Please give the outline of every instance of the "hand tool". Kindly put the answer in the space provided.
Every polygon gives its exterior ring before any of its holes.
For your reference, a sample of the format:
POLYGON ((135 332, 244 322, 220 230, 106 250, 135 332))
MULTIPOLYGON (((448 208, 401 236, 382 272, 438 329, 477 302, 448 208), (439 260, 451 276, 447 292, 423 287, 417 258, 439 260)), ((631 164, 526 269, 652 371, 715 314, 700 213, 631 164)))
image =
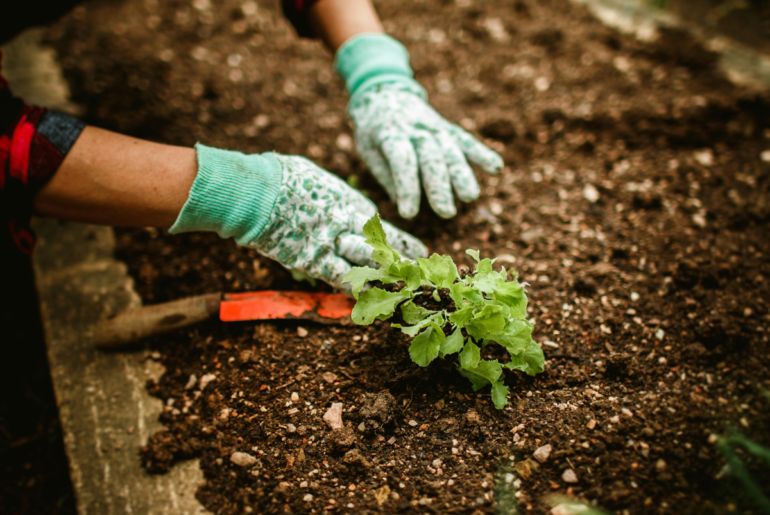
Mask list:
POLYGON ((232 294, 215 293, 196 296, 156 305, 146 306, 124 312, 110 319, 99 322, 94 328, 92 341, 99 349, 118 349, 126 347, 143 339, 195 324, 210 318, 216 317, 225 322, 255 320, 288 319, 301 319, 327 324, 348 324, 355 301, 346 294, 290 291, 259 291, 232 294))

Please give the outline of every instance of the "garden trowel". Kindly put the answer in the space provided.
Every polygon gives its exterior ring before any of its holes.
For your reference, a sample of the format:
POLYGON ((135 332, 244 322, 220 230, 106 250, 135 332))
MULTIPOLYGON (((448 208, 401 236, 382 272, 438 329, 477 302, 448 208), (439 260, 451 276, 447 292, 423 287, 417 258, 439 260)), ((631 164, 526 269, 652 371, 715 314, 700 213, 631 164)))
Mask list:
POLYGON ((146 338, 195 324, 214 317, 226 322, 256 320, 287 319, 301 319, 327 324, 350 324, 350 317, 355 301, 345 294, 284 291, 258 291, 252 292, 226 294, 218 293, 197 296, 127 311, 107 320, 100 322, 94 327, 93 340, 96 347, 103 349, 121 349, 146 338))

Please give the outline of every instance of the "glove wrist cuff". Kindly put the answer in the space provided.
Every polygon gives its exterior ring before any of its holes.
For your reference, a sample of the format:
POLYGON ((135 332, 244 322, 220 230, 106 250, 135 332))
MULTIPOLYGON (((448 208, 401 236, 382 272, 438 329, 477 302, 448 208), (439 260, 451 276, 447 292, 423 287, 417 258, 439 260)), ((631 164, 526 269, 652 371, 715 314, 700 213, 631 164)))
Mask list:
POLYGON ((255 154, 247 155, 239 152, 212 148, 199 143, 195 146, 198 163, 198 174, 189 193, 189 197, 169 231, 173 234, 194 231, 210 231, 218 233, 222 238, 234 237, 237 243, 245 245, 257 238, 268 222, 282 183, 283 167, 279 161, 270 154, 255 154))
POLYGON ((400 42, 385 34, 361 34, 346 41, 338 50, 335 57, 334 67, 339 76, 345 81, 347 91, 352 96, 383 82, 400 82, 418 84, 413 79, 413 72, 409 64, 410 60, 408 51, 400 42))

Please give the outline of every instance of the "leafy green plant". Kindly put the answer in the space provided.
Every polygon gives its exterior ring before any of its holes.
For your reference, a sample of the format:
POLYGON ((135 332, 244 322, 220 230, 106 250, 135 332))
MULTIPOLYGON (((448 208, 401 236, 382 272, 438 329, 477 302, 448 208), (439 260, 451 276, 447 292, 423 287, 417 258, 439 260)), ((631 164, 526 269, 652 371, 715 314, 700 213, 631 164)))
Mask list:
POLYGON ((412 338, 409 350, 412 359, 418 366, 427 367, 434 359, 457 355, 459 372, 470 380, 475 391, 490 384, 493 403, 500 410, 507 404, 508 389, 503 380, 503 369, 518 370, 532 376, 543 371, 544 357, 541 347, 531 338, 533 324, 526 320, 527 297, 522 285, 518 283, 516 272, 510 280, 504 267, 499 271, 493 270, 494 259, 480 258, 478 250, 466 251, 477 263, 474 271, 462 278, 450 256, 434 254, 428 258, 412 261, 404 258, 388 244, 379 218, 376 214, 365 225, 363 230, 367 243, 374 248, 372 258, 380 268, 354 267, 342 279, 351 285, 353 294, 357 301, 352 313, 352 320, 358 325, 370 325, 375 319, 388 320, 399 308, 404 324, 391 324, 412 338), (492 343, 504 346, 511 359, 506 363, 481 358, 481 349, 492 343), (423 287, 433 288, 432 296, 436 303, 448 305, 445 309, 430 310, 416 302, 423 293, 423 287), (391 291, 376 287, 363 290, 368 281, 399 285, 398 289, 391 291))

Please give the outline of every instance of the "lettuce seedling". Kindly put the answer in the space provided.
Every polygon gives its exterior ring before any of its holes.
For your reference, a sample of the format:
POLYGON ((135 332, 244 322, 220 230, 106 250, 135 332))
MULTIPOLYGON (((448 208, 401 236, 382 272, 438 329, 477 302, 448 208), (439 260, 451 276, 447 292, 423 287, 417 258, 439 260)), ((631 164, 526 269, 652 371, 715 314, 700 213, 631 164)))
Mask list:
POLYGON ((508 389, 503 380, 503 369, 518 370, 530 375, 543 372, 544 356, 541 347, 531 338, 533 324, 526 320, 527 296, 514 271, 510 280, 504 267, 499 271, 493 271, 494 260, 481 258, 477 250, 466 251, 476 262, 475 270, 462 278, 450 256, 434 254, 428 258, 418 258, 416 262, 404 258, 388 244, 379 218, 376 214, 365 225, 363 230, 367 243, 374 248, 372 259, 380 268, 354 267, 342 279, 351 285, 353 295, 357 301, 352 312, 352 320, 358 325, 370 325, 375 319, 388 320, 399 308, 404 324, 391 324, 412 338, 409 353, 416 365, 425 367, 437 358, 443 359, 456 354, 458 372, 470 380, 475 391, 490 385, 492 400, 499 410, 507 404, 508 389), (414 302, 422 292, 422 287, 433 288, 433 299, 441 303, 440 290, 446 290, 451 301, 446 309, 430 310, 414 302), (510 360, 504 363, 481 358, 481 348, 495 342, 506 349, 510 360), (363 290, 368 281, 399 285, 399 290, 389 291, 376 287, 363 290))

